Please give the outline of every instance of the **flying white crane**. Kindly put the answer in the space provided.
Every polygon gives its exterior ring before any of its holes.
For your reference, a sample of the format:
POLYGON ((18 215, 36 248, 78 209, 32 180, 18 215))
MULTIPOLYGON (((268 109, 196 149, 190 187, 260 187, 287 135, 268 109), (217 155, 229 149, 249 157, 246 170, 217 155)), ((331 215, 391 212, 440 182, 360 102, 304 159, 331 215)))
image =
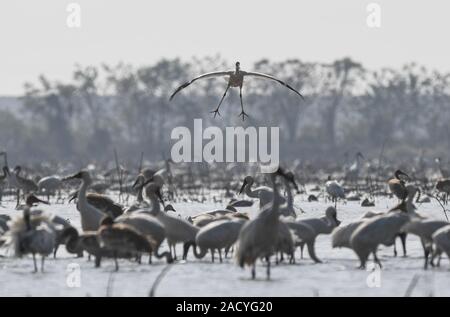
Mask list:
POLYGON ((214 118, 216 115, 220 115, 219 109, 230 87, 239 87, 240 91, 241 111, 242 112, 238 115, 242 117, 243 122, 246 116, 248 117, 244 110, 243 102, 242 97, 242 90, 244 82, 244 77, 248 77, 250 76, 273 80, 293 91, 297 94, 304 100, 304 97, 296 90, 286 83, 272 76, 266 74, 254 72, 248 72, 240 70, 240 62, 236 62, 236 67, 235 71, 224 71, 214 72, 203 74, 185 83, 176 89, 174 93, 171 95, 170 100, 172 100, 177 93, 190 85, 194 82, 200 79, 215 77, 229 76, 228 83, 227 87, 223 96, 217 108, 210 113, 214 113, 214 118))

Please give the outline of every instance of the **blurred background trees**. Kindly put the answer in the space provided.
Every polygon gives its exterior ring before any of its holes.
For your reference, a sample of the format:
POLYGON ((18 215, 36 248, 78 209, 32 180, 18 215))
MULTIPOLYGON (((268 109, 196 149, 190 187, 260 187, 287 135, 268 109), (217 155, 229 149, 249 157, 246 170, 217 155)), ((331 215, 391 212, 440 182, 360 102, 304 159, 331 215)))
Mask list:
POLYGON ((282 160, 310 160, 345 164, 358 150, 370 157, 378 156, 384 143, 385 157, 395 161, 408 161, 425 153, 431 157, 447 157, 450 152, 450 106, 449 75, 411 63, 399 69, 370 70, 348 57, 327 64, 292 60, 280 61, 261 60, 252 65, 246 65, 245 69, 269 73, 288 82, 304 94, 306 101, 301 101, 296 95, 274 82, 248 78, 244 92, 244 105, 251 118, 243 123, 238 116, 240 109, 238 93, 235 89, 225 98, 220 117, 214 119, 209 112, 216 107, 226 87, 226 80, 216 79, 196 82, 169 103, 169 96, 179 84, 200 73, 233 68, 233 62, 225 61, 219 55, 187 61, 163 59, 153 65, 136 68, 124 63, 83 67, 76 64, 71 82, 63 83, 49 79, 43 75, 31 83, 26 84, 19 109, 13 111, 3 107, 0 111, 0 150, 7 150, 12 157, 23 162, 46 160, 85 162, 95 159, 100 161, 111 160, 115 148, 123 157, 138 160, 142 151, 148 159, 160 160, 169 156, 171 144, 170 135, 175 126, 192 127, 194 118, 204 118, 204 126, 280 126, 282 160))

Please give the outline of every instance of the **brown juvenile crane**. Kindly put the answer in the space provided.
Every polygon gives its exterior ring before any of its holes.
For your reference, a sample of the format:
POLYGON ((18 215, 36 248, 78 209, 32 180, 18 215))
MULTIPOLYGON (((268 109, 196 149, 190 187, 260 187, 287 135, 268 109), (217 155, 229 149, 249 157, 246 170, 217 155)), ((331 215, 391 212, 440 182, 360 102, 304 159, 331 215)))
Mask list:
POLYGON ((410 178, 407 174, 400 170, 398 170, 394 173, 395 177, 388 180, 389 189, 399 200, 404 201, 407 197, 408 193, 405 185, 405 181, 403 180, 401 176, 405 176, 408 181, 410 178))

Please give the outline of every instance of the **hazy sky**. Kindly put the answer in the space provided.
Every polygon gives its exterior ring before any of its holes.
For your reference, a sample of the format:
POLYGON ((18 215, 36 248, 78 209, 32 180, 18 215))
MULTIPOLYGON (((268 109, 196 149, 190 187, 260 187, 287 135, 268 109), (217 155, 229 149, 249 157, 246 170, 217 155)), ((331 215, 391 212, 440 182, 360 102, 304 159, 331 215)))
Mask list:
POLYGON ((445 0, 412 1, 408 0, 381 0, 377 1, 353 0, 228 0, 224 1, 206 0, 129 0, 125 1, 89 0, 68 1, 60 0, 3 0, 0 7, 0 95, 22 94, 24 81, 34 81, 42 72, 52 79, 69 80, 75 63, 86 65, 123 61, 138 65, 150 64, 161 58, 203 56, 218 53, 230 61, 240 60, 243 68, 254 61, 265 57, 277 60, 288 58, 299 58, 303 60, 328 62, 344 56, 350 56, 372 68, 384 66, 399 66, 406 62, 414 61, 446 71, 450 71, 450 47, 448 35, 450 28, 450 2, 445 0), (71 1, 81 5, 81 29, 68 29, 66 7, 71 1), (366 7, 371 1, 381 5, 381 29, 369 28, 366 23, 367 14, 366 7))

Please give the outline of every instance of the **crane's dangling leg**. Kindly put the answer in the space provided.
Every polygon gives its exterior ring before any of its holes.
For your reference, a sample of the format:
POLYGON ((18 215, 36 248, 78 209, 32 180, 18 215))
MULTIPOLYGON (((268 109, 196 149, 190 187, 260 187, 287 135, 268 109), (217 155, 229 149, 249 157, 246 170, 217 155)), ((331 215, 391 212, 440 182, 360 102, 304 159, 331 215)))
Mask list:
POLYGON ((377 256, 376 251, 373 252, 374 261, 377 265, 378 264, 380 269, 382 269, 382 265, 380 260, 379 260, 377 256))
POLYGON ((33 256, 34 268, 34 273, 37 273, 38 271, 36 260, 35 253, 33 253, 32 256, 33 256))
POLYGON ((115 269, 116 273, 119 269, 119 266, 117 257, 117 253, 115 250, 114 255, 115 269))
POLYGON ((406 257, 407 256, 406 243, 407 234, 405 233, 400 233, 399 235, 401 240, 403 251, 403 257, 406 257))
POLYGON ((16 208, 19 206, 20 202, 20 191, 19 187, 16 191, 16 208))
POLYGON ((217 108, 216 109, 216 110, 210 112, 210 113, 214 113, 214 119, 218 114, 220 117, 220 113, 219 110, 222 103, 230 87, 229 83, 222 98, 217 108))
POLYGON ((241 114, 240 112, 239 116, 242 116, 242 120, 245 121, 245 116, 250 117, 245 113, 243 105, 242 92, 242 86, 240 86, 240 94, 241 110, 241 114))
POLYGON ((46 257, 42 256, 41 261, 41 272, 44 273, 44 266, 45 258, 46 257))

